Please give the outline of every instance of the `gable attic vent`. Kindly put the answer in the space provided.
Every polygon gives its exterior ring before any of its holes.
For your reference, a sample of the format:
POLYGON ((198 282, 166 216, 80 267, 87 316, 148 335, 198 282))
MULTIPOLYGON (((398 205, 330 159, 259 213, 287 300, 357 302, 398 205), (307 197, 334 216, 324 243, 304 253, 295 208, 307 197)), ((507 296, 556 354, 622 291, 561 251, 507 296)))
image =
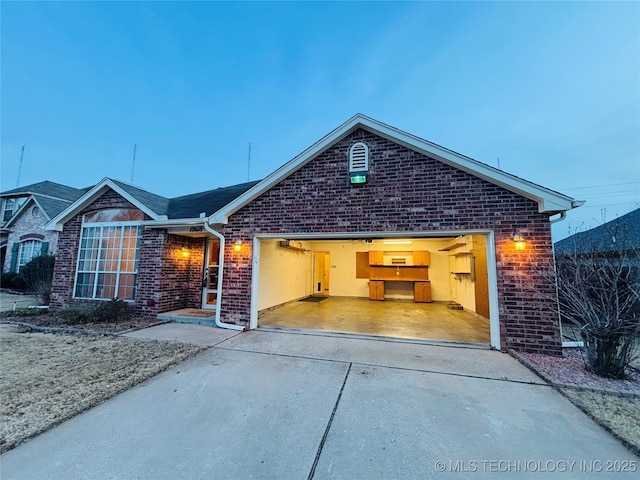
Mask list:
POLYGON ((357 142, 350 147, 349 154, 349 172, 364 172, 368 171, 368 148, 366 144, 362 142, 357 142))

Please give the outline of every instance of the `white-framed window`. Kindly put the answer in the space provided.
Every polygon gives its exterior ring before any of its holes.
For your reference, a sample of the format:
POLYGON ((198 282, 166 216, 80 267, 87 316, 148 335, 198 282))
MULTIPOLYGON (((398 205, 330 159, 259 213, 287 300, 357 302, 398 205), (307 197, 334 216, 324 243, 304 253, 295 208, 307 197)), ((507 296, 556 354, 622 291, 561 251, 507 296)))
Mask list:
POLYGON ((364 172, 368 171, 369 167, 368 162, 369 158, 369 154, 368 147, 365 143, 361 142, 356 142, 350 147, 349 154, 349 172, 364 172))
POLYGON ((121 209, 109 209, 85 215, 82 227, 74 292, 74 298, 91 299, 117 299, 134 300, 140 247, 141 227, 135 224, 143 219, 143 213, 137 210, 121 209))
POLYGON ((34 258, 41 254, 42 246, 42 242, 38 240, 26 240, 28 241, 21 242, 18 251, 18 258, 16 266, 16 270, 17 272, 34 258))
POLYGON ((7 198, 3 199, 2 204, 2 210, 0 219, 3 224, 9 221, 19 208, 23 205, 26 200, 26 197, 18 197, 14 198, 7 198))

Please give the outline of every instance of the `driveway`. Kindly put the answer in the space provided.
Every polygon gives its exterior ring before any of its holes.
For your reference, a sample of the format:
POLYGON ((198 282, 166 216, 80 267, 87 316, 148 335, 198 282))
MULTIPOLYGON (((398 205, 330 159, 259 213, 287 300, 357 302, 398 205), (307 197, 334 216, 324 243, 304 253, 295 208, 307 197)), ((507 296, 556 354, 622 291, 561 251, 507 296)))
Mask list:
POLYGON ((200 355, 60 425, 2 456, 2 479, 312 479, 541 478, 637 478, 638 459, 569 402, 509 356, 495 351, 338 336, 266 331, 236 332, 193 325, 167 324, 131 334, 159 338, 193 338, 214 346, 200 355))

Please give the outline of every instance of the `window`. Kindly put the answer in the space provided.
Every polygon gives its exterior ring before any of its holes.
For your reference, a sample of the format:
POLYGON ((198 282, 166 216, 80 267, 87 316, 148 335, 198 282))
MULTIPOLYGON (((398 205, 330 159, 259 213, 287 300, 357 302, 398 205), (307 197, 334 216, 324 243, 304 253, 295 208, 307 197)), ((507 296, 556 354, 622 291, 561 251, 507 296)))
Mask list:
POLYGON ((364 172, 368 171, 368 148, 366 144, 362 142, 357 142, 350 147, 349 154, 349 166, 350 172, 364 172))
POLYGON ((30 240, 20 243, 18 251, 18 258, 16 271, 18 271, 24 266, 37 256, 41 255, 42 246, 42 242, 35 240, 30 240))
POLYGON ((5 199, 3 203, 3 207, 2 222, 4 223, 10 220, 13 214, 14 210, 16 206, 15 203, 15 199, 9 198, 10 199, 5 199))
POLYGON ((141 228, 133 223, 143 219, 142 211, 119 209, 113 209, 85 215, 80 241, 74 298, 105 299, 119 298, 125 300, 134 300, 138 264, 141 228), (122 220, 118 222, 108 221, 114 219, 122 220))
POLYGON ((2 215, 1 219, 3 224, 9 221, 12 217, 17 211, 24 203, 26 201, 26 197, 18 197, 16 198, 7 198, 3 200, 2 205, 2 215))

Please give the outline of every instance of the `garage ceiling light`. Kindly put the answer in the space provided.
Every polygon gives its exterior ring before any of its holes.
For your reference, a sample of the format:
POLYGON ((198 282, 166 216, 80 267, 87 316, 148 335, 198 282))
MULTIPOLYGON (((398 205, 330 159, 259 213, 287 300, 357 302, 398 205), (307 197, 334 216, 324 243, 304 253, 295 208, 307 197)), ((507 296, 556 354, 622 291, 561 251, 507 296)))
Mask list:
POLYGON ((412 244, 412 241, 408 240, 385 240, 384 239, 383 244, 390 245, 407 245, 412 244))

